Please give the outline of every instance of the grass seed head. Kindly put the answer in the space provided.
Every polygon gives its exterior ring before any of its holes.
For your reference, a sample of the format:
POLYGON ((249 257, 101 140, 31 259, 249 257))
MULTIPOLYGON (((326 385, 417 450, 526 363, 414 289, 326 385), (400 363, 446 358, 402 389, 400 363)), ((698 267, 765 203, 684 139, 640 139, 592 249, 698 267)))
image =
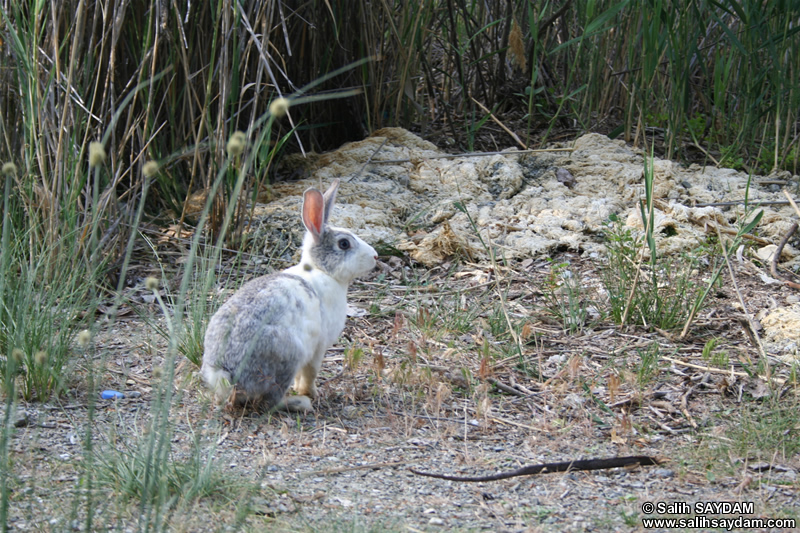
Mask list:
POLYGON ((227 146, 227 150, 229 157, 235 157, 241 154, 244 150, 246 142, 246 137, 244 133, 240 131, 235 131, 232 135, 228 142, 227 146))
POLYGON ((270 104, 269 109, 270 113, 276 118, 281 118, 286 115, 291 104, 290 100, 286 98, 281 97, 276 99, 270 104))
POLYGON ((40 350, 36 352, 34 356, 34 360, 37 366, 41 366, 45 365, 48 359, 48 355, 46 351, 42 350, 40 350))
POLYGON ((94 168, 100 165, 105 161, 106 157, 106 152, 102 143, 97 141, 90 143, 89 148, 89 159, 90 167, 94 168))
POLYGON ((522 32, 519 25, 515 19, 512 19, 512 27, 509 36, 509 56, 512 61, 522 72, 526 71, 527 65, 526 52, 522 32))
POLYGON ((17 169, 16 165, 12 162, 7 162, 2 165, 2 174, 5 175, 12 175, 16 174, 17 170, 17 169))
POLYGON ((88 329, 84 329, 78 334, 77 341, 80 348, 86 348, 89 344, 91 340, 91 334, 88 329))
POLYGON ((11 356, 14 361, 18 364, 23 362, 24 356, 24 352, 20 349, 16 348, 12 350, 11 356))
POLYGON ((151 276, 146 278, 145 283, 145 287, 149 290, 154 292, 158 290, 159 284, 159 279, 155 277, 151 276))
POLYGON ((160 167, 157 162, 151 160, 146 162, 143 166, 142 170, 143 174, 146 178, 150 178, 154 176, 158 173, 160 167))

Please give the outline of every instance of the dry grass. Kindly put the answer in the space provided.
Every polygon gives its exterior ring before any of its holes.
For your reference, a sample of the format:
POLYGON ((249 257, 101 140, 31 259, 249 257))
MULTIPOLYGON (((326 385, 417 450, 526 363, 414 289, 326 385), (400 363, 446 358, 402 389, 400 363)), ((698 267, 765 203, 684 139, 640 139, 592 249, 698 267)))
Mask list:
MULTIPOLYGON (((184 464, 198 451, 238 485, 225 495, 177 501, 153 526, 193 530, 216 530, 208 521, 256 530, 266 525, 282 530, 322 531, 427 528, 440 522, 454 530, 559 525, 559 529, 595 528, 625 530, 641 525, 641 503, 646 500, 753 500, 758 516, 798 518, 792 510, 799 456, 796 421, 797 389, 786 367, 773 367, 773 377, 790 383, 768 382, 747 376, 745 362, 759 357, 739 323, 733 294, 721 290, 686 340, 640 328, 618 328, 606 318, 573 333, 548 311, 543 288, 553 263, 545 261, 502 267, 499 281, 497 266, 451 263, 422 272, 394 257, 371 279, 355 284, 350 300, 370 315, 351 319, 340 346, 326 358, 315 412, 306 416, 213 412, 192 364, 182 361, 176 372, 174 405, 170 411, 170 463, 184 464), (635 454, 667 456, 671 461, 662 467, 628 472, 548 475, 471 487, 412 476, 406 467, 462 475, 480 475, 541 462, 635 454), (584 506, 598 490, 607 495, 608 505, 584 506), (728 364, 716 367, 708 356, 725 352, 728 364), (509 323, 523 344, 520 356, 509 323), (503 287, 504 303, 497 298, 496 282, 503 287), (645 368, 647 354, 658 356, 645 368)), ((108 354, 104 387, 142 391, 143 399, 100 403, 96 417, 98 450, 126 449, 147 435, 161 378, 152 372, 165 364, 166 340, 135 318, 121 318, 114 331, 100 333, 96 347, 108 354)), ((40 464, 39 471, 16 470, 16 491, 33 490, 47 516, 64 516, 82 490, 57 493, 45 488, 41 475, 55 476, 68 486, 81 478, 81 463, 56 459, 60 443, 85 420, 86 400, 81 393, 73 409, 35 415, 36 423, 20 430, 13 451, 20 463, 40 464)), ((103 482, 100 494, 114 494, 111 506, 98 505, 95 524, 140 524, 138 499, 122 498, 122 486, 103 482)), ((780 289, 765 290, 754 275, 738 267, 738 281, 747 304, 755 308, 780 295, 780 289)), ((586 298, 600 285, 598 265, 566 253, 556 258, 579 275, 586 298)), ((159 316, 154 302, 146 312, 159 316)), ((131 300, 147 303, 142 292, 131 300)))

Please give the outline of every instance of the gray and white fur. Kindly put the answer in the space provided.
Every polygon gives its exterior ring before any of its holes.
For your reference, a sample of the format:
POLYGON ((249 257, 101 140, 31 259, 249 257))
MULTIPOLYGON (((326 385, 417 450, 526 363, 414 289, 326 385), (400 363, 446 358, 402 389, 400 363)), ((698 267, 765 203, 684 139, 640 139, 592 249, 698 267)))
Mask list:
POLYGON ((213 391, 216 402, 232 405, 251 405, 265 409, 282 408, 305 411, 311 410, 311 398, 316 396, 315 380, 326 351, 338 338, 345 325, 347 304, 346 297, 347 288, 356 277, 366 274, 376 266, 377 254, 373 248, 348 230, 328 226, 328 219, 333 208, 339 183, 337 178, 324 194, 313 188, 306 190, 303 197, 302 220, 306 229, 300 263, 281 272, 255 279, 244 285, 211 317, 205 336, 205 348, 201 372, 205 381, 213 391), (298 396, 287 397, 286 393, 293 381, 298 396))

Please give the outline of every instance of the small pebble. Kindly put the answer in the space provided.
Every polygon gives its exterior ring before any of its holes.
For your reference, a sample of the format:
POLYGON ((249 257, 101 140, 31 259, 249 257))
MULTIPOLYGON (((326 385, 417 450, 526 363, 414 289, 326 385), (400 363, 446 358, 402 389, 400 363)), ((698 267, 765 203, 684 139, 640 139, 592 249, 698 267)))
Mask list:
POLYGON ((432 517, 429 521, 430 526, 431 525, 435 525, 439 526, 444 525, 444 520, 438 517, 432 517))
POLYGON ((654 474, 660 477, 669 478, 674 476, 674 472, 670 469, 663 468, 659 468, 659 469, 654 470, 654 474))
POLYGON ((31 422, 30 418, 30 414, 26 411, 19 411, 16 415, 14 422, 14 427, 20 428, 21 427, 27 427, 31 422))

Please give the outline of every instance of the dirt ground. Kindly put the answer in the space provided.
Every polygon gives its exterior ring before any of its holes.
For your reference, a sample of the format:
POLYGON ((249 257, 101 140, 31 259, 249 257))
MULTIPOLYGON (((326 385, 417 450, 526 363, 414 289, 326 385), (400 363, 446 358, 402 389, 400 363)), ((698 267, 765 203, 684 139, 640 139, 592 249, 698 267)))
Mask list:
MULTIPOLYGON (((219 412, 212 408, 195 366, 181 358, 174 383, 172 455, 180 461, 200 442, 206 458, 232 478, 256 483, 258 491, 200 500, 165 517, 170 531, 641 531, 646 518, 694 518, 681 529, 714 529, 704 518, 800 520, 800 432, 796 372, 787 358, 759 350, 761 322, 773 309, 794 307, 800 293, 784 283, 766 283, 770 268, 746 252, 711 295, 684 339, 678 332, 613 323, 603 306, 601 235, 589 231, 586 246, 554 246, 543 252, 496 263, 484 257, 444 257, 425 266, 409 252, 382 255, 377 270, 351 287, 352 314, 339 344, 329 351, 318 382, 320 394, 310 415, 219 412), (663 461, 660 465, 584 472, 547 473, 498 481, 471 483, 423 477, 410 470, 465 476, 485 475, 535 464, 623 456, 651 456, 663 461), (554 296, 565 294, 553 282, 554 264, 579 280, 588 318, 570 330, 554 310, 554 296), (721 514, 694 506, 699 502, 742 503, 721 514), (648 503, 690 504, 648 513, 648 503)), ((81 529, 80 476, 89 405, 85 387, 76 386, 60 403, 20 405, 11 450, 15 488, 10 500, 11 531, 81 529)), ((94 342, 97 363, 104 364, 100 388, 142 393, 137 398, 97 401, 93 437, 94 447, 124 450, 146 433, 167 350, 159 308, 141 287, 142 278, 155 273, 147 258, 139 256, 127 304, 112 326, 103 327, 94 342)), ((98 497, 95 523, 119 531, 136 531, 142 524, 142 510, 105 487, 98 497)), ((178 287, 182 245, 164 238, 157 248, 166 268, 168 288, 178 287)), ((249 275, 265 273, 255 256, 245 269, 249 275)), ((221 274, 233 268, 233 258, 225 259, 221 274)), ((798 530, 763 526, 755 531, 798 530)))

